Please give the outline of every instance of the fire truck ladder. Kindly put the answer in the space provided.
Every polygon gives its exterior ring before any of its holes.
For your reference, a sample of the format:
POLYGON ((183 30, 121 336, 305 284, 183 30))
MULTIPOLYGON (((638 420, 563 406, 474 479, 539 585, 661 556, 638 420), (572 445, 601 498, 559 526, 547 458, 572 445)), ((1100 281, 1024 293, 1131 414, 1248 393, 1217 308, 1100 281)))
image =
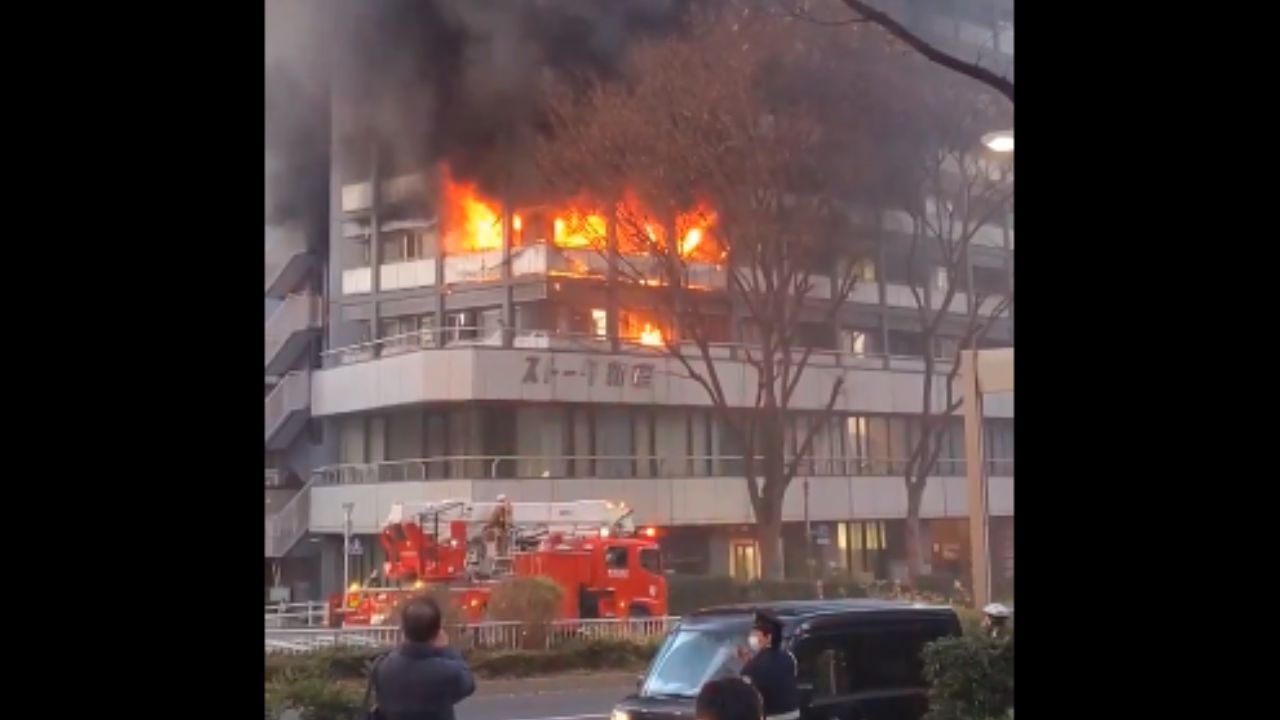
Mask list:
MULTIPOLYGON (((531 548, 553 533, 568 537, 594 537, 612 535, 622 536, 634 533, 633 511, 624 504, 601 500, 581 500, 558 502, 512 502, 508 548, 531 548)), ((438 528, 441 522, 458 520, 472 525, 488 523, 498 506, 498 502, 455 499, 436 502, 392 505, 388 523, 402 521, 406 505, 413 507, 422 523, 429 521, 438 528)), ((509 554, 500 556, 495 554, 489 574, 497 575, 511 570, 512 558, 509 554)), ((488 550, 481 534, 471 535, 470 544, 475 548, 476 566, 488 550)))

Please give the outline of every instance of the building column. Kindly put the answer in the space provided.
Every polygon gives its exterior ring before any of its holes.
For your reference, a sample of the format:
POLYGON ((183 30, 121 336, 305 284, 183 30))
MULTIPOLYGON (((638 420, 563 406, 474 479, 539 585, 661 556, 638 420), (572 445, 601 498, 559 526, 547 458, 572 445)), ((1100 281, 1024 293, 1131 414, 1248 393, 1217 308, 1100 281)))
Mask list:
POLYGON ((342 554, 342 538, 325 535, 321 537, 319 560, 319 598, 326 598, 342 590, 343 559, 342 554))
MULTIPOLYGON (((375 341, 380 339, 380 305, 379 301, 380 287, 381 250, 380 235, 380 184, 379 149, 377 141, 373 140, 370 147, 371 157, 371 197, 369 218, 370 222, 370 295, 371 299, 370 316, 370 340, 375 341)), ((380 346, 375 344, 371 347, 376 358, 380 353, 380 346)))
POLYGON ((978 354, 976 350, 970 349, 962 352, 961 378, 962 386, 966 473, 971 572, 971 580, 975 605, 980 608, 989 602, 990 588, 988 499, 986 465, 983 450, 983 426, 982 401, 978 377, 978 354))
POLYGON ((501 232, 502 244, 501 281, 503 289, 502 336, 502 346, 508 348, 512 346, 515 332, 515 324, 512 279, 512 242, 513 238, 512 211, 509 190, 504 189, 504 196, 502 200, 501 232))
POLYGON ((885 357, 884 367, 888 368, 889 364, 887 358, 890 352, 888 324, 886 319, 887 307, 887 268, 885 250, 883 209, 877 205, 874 209, 875 217, 874 239, 876 255, 876 271, 875 275, 877 284, 879 309, 878 318, 878 327, 881 337, 882 352, 885 357))
POLYGON ((618 274, 618 264, 620 260, 618 251, 617 228, 619 214, 615 203, 613 212, 609 219, 606 229, 607 259, 608 266, 607 275, 606 333, 610 346, 611 351, 617 353, 620 349, 619 327, 618 274))

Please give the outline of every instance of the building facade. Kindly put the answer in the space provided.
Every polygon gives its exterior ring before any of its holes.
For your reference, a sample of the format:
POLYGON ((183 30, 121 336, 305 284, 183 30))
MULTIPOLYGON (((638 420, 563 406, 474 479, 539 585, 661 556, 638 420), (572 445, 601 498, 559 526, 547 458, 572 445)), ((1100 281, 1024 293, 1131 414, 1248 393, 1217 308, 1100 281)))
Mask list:
MULTIPOLYGON (((308 230, 269 231, 266 255, 266 422, 266 587, 288 588, 293 599, 318 599, 340 588, 346 561, 353 579, 367 576, 382 564, 376 536, 393 503, 508 496, 515 501, 610 499, 634 507, 637 523, 660 527, 665 566, 673 572, 755 578, 761 573, 740 443, 717 421, 706 393, 651 338, 669 332, 656 299, 610 272, 609 258, 574 241, 563 225, 564 208, 521 207, 482 197, 435 169, 410 168, 334 120, 328 237, 307 238, 308 230), (347 522, 358 542, 345 554, 341 539, 347 522)), ((861 261, 860 281, 832 324, 815 321, 804 336, 817 350, 795 393, 790 443, 817 424, 816 440, 785 497, 783 542, 786 571, 890 580, 904 574, 905 463, 919 426, 925 352, 936 355, 945 374, 956 346, 945 335, 962 330, 971 297, 987 303, 1012 292, 1014 236, 1011 211, 976 232, 942 336, 926 347, 910 282, 922 286, 926 300, 942 288, 927 255, 907 266, 911 218, 896 210, 863 213, 859 230, 875 249, 861 261), (821 411, 836 376, 846 385, 831 413, 821 411)), ((955 418, 921 505, 928 572, 962 578, 969 568, 963 434, 955 418)), ((992 519, 993 581, 998 591, 1011 585, 1013 566, 1013 404, 1011 395, 986 398, 984 437, 992 519)), ((715 359, 732 407, 750 407, 750 372, 742 353, 751 336, 728 290, 724 266, 714 256, 689 268, 723 314, 715 359)), ((1011 318, 993 319, 983 344, 1011 346, 1011 318)), ((990 18, 998 53, 1003 20, 990 18)))

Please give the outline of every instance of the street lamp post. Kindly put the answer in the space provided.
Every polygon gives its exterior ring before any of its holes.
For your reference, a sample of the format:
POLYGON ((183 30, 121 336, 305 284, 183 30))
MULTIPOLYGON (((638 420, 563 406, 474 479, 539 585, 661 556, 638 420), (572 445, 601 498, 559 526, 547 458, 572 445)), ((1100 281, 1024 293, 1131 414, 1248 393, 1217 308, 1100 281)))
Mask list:
POLYGON ((343 593, 347 592, 350 586, 350 548, 352 529, 352 515, 354 507, 354 502, 343 503, 344 520, 343 529, 343 593))

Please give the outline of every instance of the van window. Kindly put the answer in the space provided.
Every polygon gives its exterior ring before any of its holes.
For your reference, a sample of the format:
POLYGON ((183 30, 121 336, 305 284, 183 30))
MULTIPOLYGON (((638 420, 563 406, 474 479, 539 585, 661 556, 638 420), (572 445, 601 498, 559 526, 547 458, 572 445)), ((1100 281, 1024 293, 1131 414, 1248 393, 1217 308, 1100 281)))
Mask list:
POLYGON ((812 678, 814 698, 888 689, 924 687, 921 653, 925 644, 940 636, 939 629, 924 623, 851 629, 848 633, 818 635, 804 640, 795 650, 800 677, 812 678))
POLYGON ((606 568, 611 569, 627 569, 627 549, 624 547, 610 547, 606 549, 605 558, 606 568))

